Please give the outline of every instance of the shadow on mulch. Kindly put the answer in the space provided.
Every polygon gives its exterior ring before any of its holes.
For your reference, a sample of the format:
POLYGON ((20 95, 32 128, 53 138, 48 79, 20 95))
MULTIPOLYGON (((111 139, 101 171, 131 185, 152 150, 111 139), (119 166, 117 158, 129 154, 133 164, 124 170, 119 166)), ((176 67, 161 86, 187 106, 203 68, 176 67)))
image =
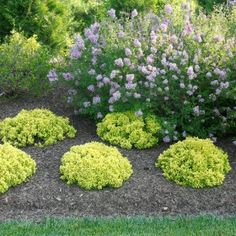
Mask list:
POLYGON ((236 149, 231 140, 221 140, 216 144, 229 153, 232 170, 227 176, 223 185, 215 188, 195 189, 179 186, 174 183, 168 181, 162 176, 162 172, 154 166, 156 159, 160 153, 168 147, 168 145, 162 144, 153 149, 145 150, 120 150, 131 162, 133 166, 134 172, 133 176, 119 189, 105 189, 101 191, 85 191, 76 186, 69 186, 60 180, 59 166, 61 157, 71 146, 92 141, 100 141, 96 134, 96 127, 94 123, 84 118, 74 118, 70 109, 63 107, 63 104, 54 103, 53 99, 35 99, 25 98, 6 100, 0 100, 0 119, 10 116, 14 116, 22 109, 29 109, 45 107, 60 115, 71 117, 73 125, 79 130, 76 139, 67 140, 45 148, 28 147, 23 149, 33 157, 37 163, 37 173, 26 183, 11 189, 4 194, 0 194, 0 220, 15 219, 22 219, 39 220, 45 217, 101 216, 140 215, 154 215, 199 214, 212 213, 222 215, 235 214, 236 210, 236 149))

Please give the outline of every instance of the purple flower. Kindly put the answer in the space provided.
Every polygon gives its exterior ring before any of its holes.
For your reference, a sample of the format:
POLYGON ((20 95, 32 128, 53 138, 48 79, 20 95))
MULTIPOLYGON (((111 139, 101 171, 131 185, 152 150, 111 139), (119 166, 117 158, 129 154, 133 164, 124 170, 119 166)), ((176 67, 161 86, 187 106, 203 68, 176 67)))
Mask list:
POLYGON ((186 22, 183 33, 185 35, 189 35, 193 33, 193 28, 190 22, 188 22, 190 21, 186 22))
POLYGON ((125 37, 125 33, 123 31, 119 31, 121 32, 118 32, 118 38, 124 38, 125 37))
POLYGON ((134 9, 131 14, 132 19, 133 18, 139 15, 138 14, 138 13, 136 9, 134 9))
POLYGON ((201 35, 199 34, 195 34, 197 35, 193 35, 195 36, 193 37, 196 42, 201 43, 202 41, 201 35))
POLYGON ((165 10, 168 14, 172 14, 173 10, 173 9, 171 5, 168 4, 164 6, 166 7, 164 8, 165 10))
POLYGON ((108 77, 104 77, 103 80, 104 85, 105 84, 109 84, 110 83, 110 79, 108 77))
POLYGON ((78 49, 82 50, 86 47, 85 46, 83 38, 79 35, 77 35, 75 39, 76 40, 76 44, 74 45, 76 45, 78 49))
POLYGON ((98 82, 97 85, 98 88, 102 88, 104 85, 104 83, 100 82, 98 82))
POLYGON ((132 51, 128 48, 125 48, 125 55, 128 57, 132 55, 132 51))
POLYGON ((97 119, 99 119, 103 118, 103 114, 100 112, 98 112, 97 115, 97 119))
POLYGON ((165 136, 163 139, 163 142, 168 143, 171 141, 169 136, 165 136))
POLYGON ((115 101, 118 101, 121 97, 121 93, 119 91, 115 91, 117 92, 113 93, 113 97, 115 101))
POLYGON ((213 86, 215 86, 219 84, 218 80, 214 80, 209 83, 213 86))
POLYGON ((83 105, 86 109, 88 107, 91 106, 91 103, 87 101, 88 102, 84 102, 83 105))
POLYGON ((212 77, 212 73, 210 72, 209 71, 206 75, 207 79, 208 78, 212 77))
POLYGON ((126 89, 131 90, 136 88, 137 84, 135 83, 126 83, 125 85, 126 89))
POLYGON ((165 22, 161 24, 160 27, 163 32, 167 32, 168 26, 168 24, 169 23, 165 22))
POLYGON ((103 79, 101 78, 103 78, 101 74, 99 74, 98 76, 97 74, 96 80, 99 81, 103 79))
POLYGON ((101 99, 99 95, 95 95, 97 96, 93 97, 93 103, 94 105, 100 103, 101 101, 101 99))
POLYGON ((97 72, 93 69, 92 69, 88 71, 88 74, 91 75, 95 75, 96 73, 97 72))
POLYGON ((107 14, 108 12, 108 17, 109 15, 112 19, 116 19, 116 10, 115 9, 112 9, 108 10, 107 14))
POLYGON ((73 79, 73 78, 72 74, 68 72, 69 73, 63 73, 63 75, 64 79, 68 81, 73 79))
POLYGON ((138 118, 139 117, 143 115, 143 112, 140 110, 139 110, 135 112, 135 114, 138 118))
POLYGON ((95 91, 95 89, 94 85, 90 85, 87 87, 88 91, 93 92, 95 91))
POLYGON ((136 99, 141 98, 141 94, 137 93, 134 93, 134 98, 138 98, 136 99))
POLYGON ((195 106, 193 109, 194 114, 197 116, 201 115, 200 114, 200 110, 199 106, 195 106))
POLYGON ((111 75, 110 73, 110 78, 113 79, 116 77, 119 71, 115 70, 112 70, 111 75))
POLYGON ((156 33, 152 30, 150 34, 150 37, 153 44, 157 42, 156 41, 158 37, 156 33))
POLYGON ((147 62, 148 64, 152 64, 154 62, 154 58, 153 55, 149 55, 147 58, 147 62))
POLYGON ((137 39, 135 39, 134 42, 133 42, 135 47, 140 48, 141 46, 141 42, 137 39))
POLYGON ((192 66, 190 66, 187 71, 187 74, 190 76, 194 75, 194 71, 192 66))
POLYGON ((214 38, 214 39, 216 42, 220 42, 224 40, 224 37, 221 35, 216 35, 214 38))
POLYGON ((135 77, 134 74, 127 74, 126 76, 126 80, 130 83, 132 83, 135 77))
POLYGON ((71 49, 70 53, 70 57, 73 59, 77 59, 81 57, 82 54, 81 53, 76 45, 74 45, 71 49))
POLYGON ((58 76, 55 69, 51 69, 53 70, 50 70, 47 76, 50 82, 53 82, 58 80, 58 76))
POLYGON ((178 39, 176 35, 171 35, 170 40, 172 43, 177 43, 178 41, 178 39))
POLYGON ((124 66, 123 60, 120 58, 118 59, 117 59, 114 61, 117 66, 122 67, 124 66))

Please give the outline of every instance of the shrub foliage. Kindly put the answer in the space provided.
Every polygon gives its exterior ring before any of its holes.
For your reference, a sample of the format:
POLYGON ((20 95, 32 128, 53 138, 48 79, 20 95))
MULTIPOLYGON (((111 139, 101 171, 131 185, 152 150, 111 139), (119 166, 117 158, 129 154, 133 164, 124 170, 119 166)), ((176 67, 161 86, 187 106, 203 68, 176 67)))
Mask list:
POLYGON ((129 149, 134 148, 142 149, 149 148, 155 145, 158 141, 158 133, 161 128, 156 118, 152 115, 142 116, 138 116, 132 112, 126 112, 124 113, 112 113, 107 115, 101 122, 97 124, 97 133, 103 140, 115 145, 117 145, 123 148, 129 149))
POLYGON ((4 193, 5 192, 11 187, 15 186, 24 182, 35 173, 36 169, 36 164, 35 162, 29 155, 22 151, 14 147, 9 144, 2 144, 4 145, 0 145, 0 193, 4 193))
POLYGON ((0 138, 4 143, 7 142, 15 146, 19 147, 23 147, 27 145, 33 145, 42 147, 48 145, 54 144, 58 141, 65 139, 66 137, 71 138, 75 137, 76 130, 69 124, 69 119, 54 115, 53 113, 48 110, 44 109, 36 109, 34 110, 23 110, 16 116, 12 118, 7 118, 0 122, 0 138))
POLYGON ((69 9, 63 1, 59 0, 17 0, 8 0, 0 2, 0 39, 3 40, 5 36, 10 35, 10 32, 14 29, 17 31, 24 31, 27 37, 30 37, 36 34, 41 42, 53 49, 60 48, 65 46, 68 39, 68 32, 70 24, 70 15, 69 9))
POLYGON ((127 158, 123 157, 122 155, 116 148, 107 146, 101 143, 96 142, 92 142, 86 144, 72 147, 69 152, 65 153, 62 158, 60 170, 62 175, 61 179, 66 180, 68 184, 78 184, 80 187, 88 190, 93 189, 101 189, 105 187, 109 187, 118 188, 122 186, 123 182, 129 178, 133 172, 132 167, 130 163, 127 158))
POLYGON ((178 142, 162 153, 159 157, 155 165, 163 170, 163 174, 167 179, 175 181, 178 184, 195 188, 211 187, 219 185, 223 183, 225 176, 231 169, 228 161, 228 157, 226 153, 214 145, 212 141, 208 139, 202 140, 204 139, 192 138, 188 137, 186 140, 178 142))
POLYGON ((21 33, 13 32, 12 34, 4 44, 0 45, 0 89, 7 94, 17 93, 28 92, 35 94, 39 94, 47 91, 49 87, 49 83, 47 79, 47 74, 50 67, 49 62, 50 57, 47 49, 43 46, 37 42, 36 35, 29 38, 25 38, 21 33))

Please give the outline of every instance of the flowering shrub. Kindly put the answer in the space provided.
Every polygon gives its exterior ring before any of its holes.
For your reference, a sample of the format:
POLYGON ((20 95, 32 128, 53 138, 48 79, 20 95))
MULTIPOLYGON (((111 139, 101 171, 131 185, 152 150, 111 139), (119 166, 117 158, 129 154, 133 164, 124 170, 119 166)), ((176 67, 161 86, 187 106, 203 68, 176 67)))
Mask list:
POLYGON ((213 12, 209 17, 203 14, 195 15, 188 4, 182 4, 181 11, 173 9, 170 5, 166 5, 163 12, 158 16, 151 14, 141 17, 135 9, 128 18, 117 20, 113 12, 109 12, 110 18, 100 23, 96 22, 85 30, 83 39, 79 34, 75 37, 75 42, 71 49, 70 60, 66 69, 62 72, 50 71, 49 76, 50 81, 63 81, 69 87, 68 94, 68 101, 75 108, 75 112, 91 116, 97 119, 104 117, 108 112, 118 112, 130 110, 136 112, 140 110, 144 113, 154 113, 161 118, 169 130, 165 130, 165 141, 182 138, 189 134, 201 137, 216 136, 236 127, 231 127, 232 120, 235 115, 235 95, 236 41, 235 36, 236 32, 235 11, 234 7, 226 16, 223 12, 213 12))
POLYGON ((131 176, 132 172, 132 167, 130 163, 127 158, 123 157, 119 151, 116 148, 107 146, 101 143, 96 142, 92 142, 86 144, 72 147, 69 152, 65 153, 62 158, 60 170, 62 175, 61 179, 66 180, 68 184, 76 183, 82 188, 89 190, 92 189, 101 189, 105 187, 109 187, 118 188, 122 186, 123 182, 127 180, 131 176))
POLYGON ((215 146, 211 140, 208 139, 188 138, 186 140, 180 141, 173 145, 167 150, 162 153, 159 157, 155 165, 163 170, 163 174, 167 179, 175 181, 178 184, 195 188, 211 187, 222 184, 225 178, 225 174, 229 172, 231 168, 228 161, 228 156, 221 150, 215 146))
POLYGON ((27 154, 24 152, 14 147, 9 144, 3 144, 5 145, 0 145, 0 193, 4 193, 5 192, 11 187, 15 186, 24 182, 35 173, 36 169, 36 164, 34 160, 27 154))
POLYGON ((144 117, 138 111, 135 115, 133 112, 127 112, 123 113, 116 113, 108 114, 101 122, 97 124, 97 133, 103 140, 115 145, 117 145, 123 148, 130 149, 133 147, 140 149, 150 148, 155 145, 158 141, 157 135, 161 128, 155 116, 151 115, 144 117))
POLYGON ((36 36, 29 38, 25 38, 21 33, 13 32, 8 41, 0 45, 0 89, 6 94, 16 93, 23 92, 29 92, 38 94, 46 91, 49 87, 49 83, 47 79, 47 75, 49 68, 50 70, 49 59, 50 57, 47 49, 38 42, 36 36))
POLYGON ((33 145, 42 147, 48 145, 54 144, 58 141, 65 139, 66 137, 71 138, 75 137, 76 130, 71 126, 69 124, 69 119, 54 115, 53 113, 48 110, 44 109, 36 109, 31 111, 23 110, 16 116, 12 118, 7 118, 0 122, 0 140, 5 143, 6 142, 18 147, 23 147, 27 145, 33 145))

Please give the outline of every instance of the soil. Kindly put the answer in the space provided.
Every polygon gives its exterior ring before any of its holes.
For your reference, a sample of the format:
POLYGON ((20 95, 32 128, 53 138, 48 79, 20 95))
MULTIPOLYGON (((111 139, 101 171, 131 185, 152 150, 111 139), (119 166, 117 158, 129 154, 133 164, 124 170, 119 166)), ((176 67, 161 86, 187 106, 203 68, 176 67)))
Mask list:
POLYGON ((119 150, 132 162, 134 173, 130 179, 120 189, 106 189, 98 191, 84 191, 75 185, 69 186, 64 182, 60 180, 59 165, 60 167, 60 159, 64 153, 68 151, 71 146, 81 144, 92 141, 101 141, 96 135, 96 128, 95 123, 87 119, 75 117, 70 109, 64 107, 63 103, 58 104, 54 102, 53 98, 44 98, 38 99, 34 98, 21 98, 4 100, 0 98, 0 119, 7 117, 16 115, 21 109, 48 108, 57 114, 70 117, 72 123, 79 130, 76 138, 66 140, 45 148, 29 147, 22 149, 30 154, 37 163, 37 172, 28 182, 10 189, 8 192, 0 195, 0 220, 17 219, 27 219, 37 221, 46 217, 114 216, 120 216, 143 215, 149 216, 158 215, 182 215, 211 214, 226 215, 235 214, 236 210, 236 147, 232 143, 232 139, 227 138, 216 143, 229 154, 232 171, 227 175, 223 185, 214 188, 196 189, 178 186, 174 183, 167 180, 163 177, 160 169, 155 168, 154 164, 159 154, 169 146, 164 143, 152 149, 146 150, 119 150))

